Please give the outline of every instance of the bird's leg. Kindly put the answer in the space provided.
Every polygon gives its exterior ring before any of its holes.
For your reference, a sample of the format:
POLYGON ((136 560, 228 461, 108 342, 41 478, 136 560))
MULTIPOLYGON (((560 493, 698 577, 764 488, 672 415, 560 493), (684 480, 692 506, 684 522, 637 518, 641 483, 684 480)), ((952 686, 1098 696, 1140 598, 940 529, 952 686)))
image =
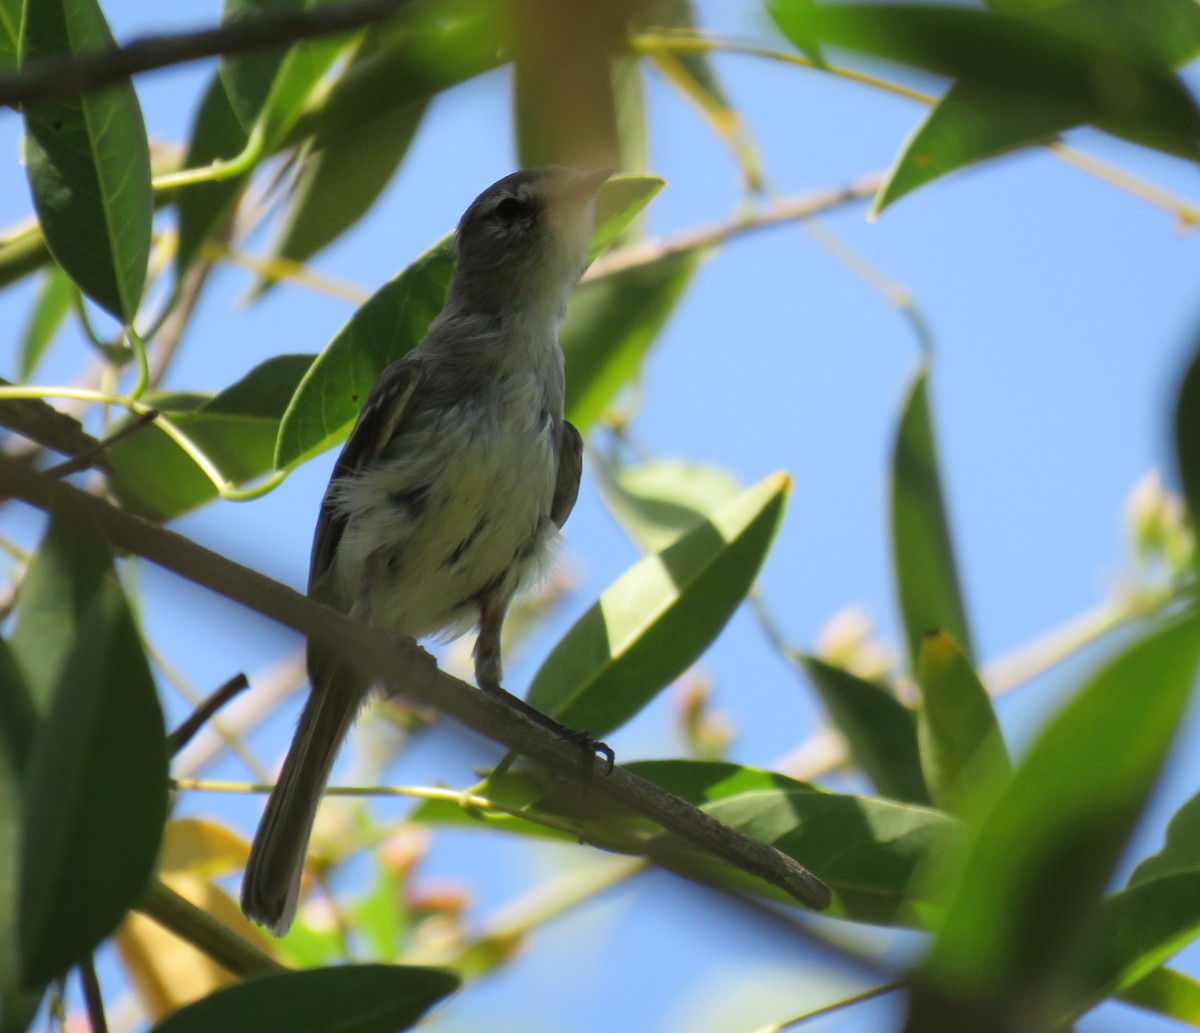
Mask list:
POLYGON ((505 691, 501 686, 502 667, 501 656, 501 631, 509 599, 497 600, 484 597, 479 600, 480 614, 479 632, 474 649, 476 683, 481 689, 503 700, 509 705, 562 739, 579 743, 583 749, 586 767, 590 771, 597 754, 604 758, 606 765, 606 774, 611 772, 614 765, 614 752, 605 743, 592 739, 587 731, 573 729, 544 714, 521 699, 505 691))

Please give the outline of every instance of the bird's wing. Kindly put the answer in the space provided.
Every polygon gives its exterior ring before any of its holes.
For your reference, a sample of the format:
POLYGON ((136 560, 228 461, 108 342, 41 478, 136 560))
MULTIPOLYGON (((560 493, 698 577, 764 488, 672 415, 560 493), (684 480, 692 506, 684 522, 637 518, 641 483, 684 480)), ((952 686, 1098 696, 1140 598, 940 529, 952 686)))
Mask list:
POLYGON ((423 368, 419 358, 410 353, 384 371, 375 382, 337 461, 322 503, 315 532, 310 564, 309 587, 310 594, 330 568, 346 523, 346 517, 336 514, 333 503, 333 492, 339 481, 356 473, 380 456, 387 444, 400 430, 412 407, 411 403, 422 377, 423 368))
POLYGON ((559 443, 559 457, 557 474, 550 514, 551 519, 561 529, 570 515, 577 498, 582 471, 583 441, 579 432, 570 422, 563 420, 559 443))

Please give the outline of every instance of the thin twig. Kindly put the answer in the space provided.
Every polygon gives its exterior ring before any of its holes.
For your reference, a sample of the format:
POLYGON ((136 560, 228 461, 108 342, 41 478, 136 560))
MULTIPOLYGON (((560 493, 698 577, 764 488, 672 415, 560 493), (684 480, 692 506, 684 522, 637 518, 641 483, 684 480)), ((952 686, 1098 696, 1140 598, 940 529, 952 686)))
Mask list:
POLYGON ((862 1003, 905 989, 907 985, 904 981, 895 981, 863 992, 819 1008, 788 1020, 761 1028, 755 1033, 783 1033, 800 1025, 862 1003))
POLYGON ((89 955, 78 965, 80 974, 85 1005, 88 1016, 91 1033, 107 1033, 108 1027, 100 985, 96 974, 92 957, 89 955))
POLYGON ((63 478, 93 466, 102 465, 104 453, 113 445, 136 433, 158 418, 159 412, 155 409, 148 409, 107 437, 98 441, 87 450, 46 470, 46 475, 58 478, 63 478))
POLYGON ((216 690, 201 703, 167 738, 168 755, 174 758, 210 718, 228 702, 249 687, 249 681, 244 673, 239 673, 216 690))
MULTIPOLYGON (((619 767, 606 776, 591 776, 581 761, 579 746, 545 729, 521 712, 519 702, 506 694, 482 692, 438 669, 432 658, 407 637, 397 637, 361 625, 267 577, 204 548, 181 535, 124 512, 65 483, 45 477, 24 464, 0 456, 0 492, 50 512, 64 511, 87 516, 115 546, 135 553, 319 641, 395 693, 441 711, 461 723, 565 777, 586 782, 589 792, 601 795, 641 815, 731 865, 767 881, 814 910, 830 906, 830 889, 799 862, 768 844, 721 823, 698 807, 619 767)), ((669 841, 657 837, 649 845, 654 861, 675 871, 683 864, 669 841)))
POLYGON ((281 14, 240 20, 215 28, 174 35, 147 36, 124 45, 81 55, 45 58, 30 62, 18 72, 0 75, 0 105, 13 106, 68 96, 108 86, 138 73, 206 58, 281 49, 299 41, 356 30, 394 17, 410 0, 351 0, 347 2, 294 10, 281 14))

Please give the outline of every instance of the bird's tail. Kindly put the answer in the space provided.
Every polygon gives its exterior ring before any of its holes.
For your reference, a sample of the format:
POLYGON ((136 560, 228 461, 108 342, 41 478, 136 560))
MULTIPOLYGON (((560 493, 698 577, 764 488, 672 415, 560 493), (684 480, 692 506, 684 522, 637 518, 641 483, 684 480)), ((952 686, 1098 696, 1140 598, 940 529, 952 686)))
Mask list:
POLYGON ((278 780, 269 797, 253 842, 242 883, 241 904, 245 916, 268 927, 275 936, 286 934, 295 917, 306 853, 316 812, 342 742, 354 720, 367 689, 340 664, 316 661, 310 650, 309 667, 313 685, 278 780))

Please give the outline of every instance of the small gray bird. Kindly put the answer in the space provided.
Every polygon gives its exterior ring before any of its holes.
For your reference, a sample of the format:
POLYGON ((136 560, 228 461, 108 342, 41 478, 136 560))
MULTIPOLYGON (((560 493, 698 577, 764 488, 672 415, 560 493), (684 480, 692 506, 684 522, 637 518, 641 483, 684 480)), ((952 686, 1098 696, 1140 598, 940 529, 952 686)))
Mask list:
MULTIPOLYGON (((439 633, 449 638, 479 625, 474 653, 476 683, 485 690, 501 691, 501 624, 514 593, 538 577, 576 500, 582 465, 582 437, 564 418, 564 366, 557 338, 568 296, 586 262, 594 221, 594 195, 611 172, 547 167, 514 172, 482 192, 468 208, 456 229, 457 268, 445 306, 417 347, 385 370, 374 383, 336 465, 321 506, 311 557, 309 595, 366 624, 419 638, 439 633)), ((242 887, 242 910, 280 936, 293 924, 312 823, 338 750, 370 688, 349 664, 310 640, 307 664, 312 688, 279 778, 268 800, 251 849, 242 887)))

